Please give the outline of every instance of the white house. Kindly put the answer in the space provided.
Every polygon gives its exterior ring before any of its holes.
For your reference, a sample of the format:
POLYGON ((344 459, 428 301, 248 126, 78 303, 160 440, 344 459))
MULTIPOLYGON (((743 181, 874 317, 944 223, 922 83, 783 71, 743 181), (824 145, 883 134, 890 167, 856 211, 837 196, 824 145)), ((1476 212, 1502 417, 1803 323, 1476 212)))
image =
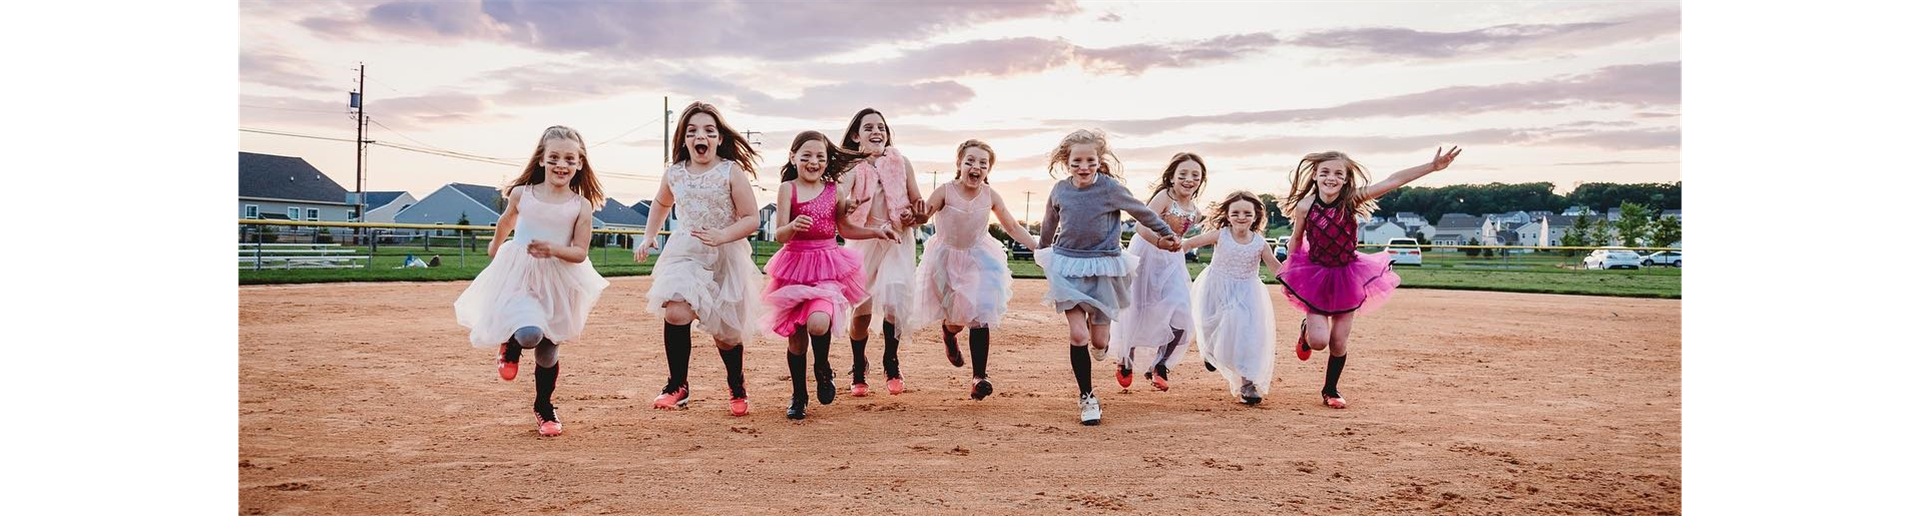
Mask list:
MULTIPOLYGON (((1513 213, 1507 214, 1497 214, 1484 216, 1481 220, 1482 224, 1480 234, 1476 236, 1482 245, 1503 245, 1500 233, 1504 231, 1509 231, 1520 224, 1513 221, 1513 213)), ((1520 213, 1523 217, 1525 212, 1515 212, 1520 213)))
POLYGON ((1406 229, 1407 234, 1411 236, 1416 235, 1431 239, 1432 226, 1424 217, 1417 213, 1411 212, 1396 212, 1391 220, 1406 229))
POLYGON ((1514 229, 1518 234, 1518 245, 1525 246, 1559 246, 1576 217, 1561 215, 1547 215, 1514 229))
MULTIPOLYGON (((409 192, 401 191, 385 191, 381 192, 366 192, 366 216, 363 222, 376 223, 393 223, 395 215, 418 201, 409 192)), ((355 195, 349 192, 346 196, 346 203, 355 204, 355 195)))
POLYGON ((1516 226, 1528 223, 1536 217, 1532 214, 1525 211, 1514 211, 1510 212, 1488 215, 1489 218, 1495 220, 1499 223, 1509 225, 1516 226))
POLYGON ((1461 213, 1448 213, 1443 215, 1439 221, 1433 225, 1433 229, 1429 239, 1434 245, 1463 245, 1480 238, 1484 221, 1483 217, 1461 213))
POLYGON ((1360 240, 1361 244, 1386 244, 1390 239, 1399 238, 1408 238, 1408 234, 1404 227, 1391 221, 1383 221, 1362 226, 1359 231, 1360 240))
POLYGON ((771 241, 773 238, 773 233, 776 227, 777 219, 777 203, 770 203, 760 208, 759 212, 761 220, 760 225, 760 229, 763 240, 771 241))

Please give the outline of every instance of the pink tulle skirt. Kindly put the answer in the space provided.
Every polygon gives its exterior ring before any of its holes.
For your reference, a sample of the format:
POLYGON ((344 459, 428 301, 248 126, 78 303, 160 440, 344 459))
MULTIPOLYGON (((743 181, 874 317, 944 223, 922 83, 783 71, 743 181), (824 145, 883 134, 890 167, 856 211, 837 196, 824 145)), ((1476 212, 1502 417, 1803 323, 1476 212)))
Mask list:
POLYGON ((862 269, 862 258, 857 252, 841 247, 832 239, 791 240, 771 257, 765 268, 770 280, 763 296, 767 311, 762 323, 765 329, 784 337, 791 336, 798 325, 803 326, 811 312, 826 311, 832 319, 832 334, 844 334, 849 309, 867 298, 862 269))
POLYGON ((1285 290, 1287 301, 1296 308, 1309 314, 1332 315, 1352 312, 1360 315, 1375 310, 1386 302, 1400 282, 1400 277, 1391 270, 1391 258, 1385 253, 1355 253, 1355 261, 1343 266, 1329 267, 1314 263, 1301 251, 1286 261, 1279 279, 1285 290))

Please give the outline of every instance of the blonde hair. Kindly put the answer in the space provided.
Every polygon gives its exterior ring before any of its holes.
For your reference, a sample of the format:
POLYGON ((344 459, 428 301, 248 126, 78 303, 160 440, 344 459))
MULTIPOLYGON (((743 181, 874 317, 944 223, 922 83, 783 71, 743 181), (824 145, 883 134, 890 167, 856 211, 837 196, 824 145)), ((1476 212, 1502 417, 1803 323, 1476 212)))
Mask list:
POLYGON ((1121 165, 1119 159, 1110 151, 1105 132, 1098 129, 1089 130, 1081 128, 1064 137, 1050 155, 1048 169, 1050 177, 1054 177, 1054 171, 1067 163, 1071 146, 1081 144, 1090 144, 1094 146, 1095 153, 1099 160, 1098 172, 1116 178, 1121 178, 1121 165))
POLYGON ((593 208, 597 209, 603 206, 604 195, 587 155, 587 146, 578 132, 570 127, 555 125, 545 129, 533 153, 522 174, 501 190, 509 193, 514 187, 544 183, 545 177, 544 155, 547 149, 547 142, 555 140, 565 140, 574 142, 579 146, 581 165, 568 186, 572 190, 586 199, 593 208))
MULTIPOLYGON (((960 142, 960 150, 954 150, 954 180, 960 180, 960 159, 966 159, 966 151, 969 148, 978 148, 984 152, 987 152, 987 171, 993 171, 993 164, 999 157, 993 153, 993 146, 979 140, 966 140, 966 142, 960 142)), ((981 182, 987 182, 986 178, 981 178, 981 182)))

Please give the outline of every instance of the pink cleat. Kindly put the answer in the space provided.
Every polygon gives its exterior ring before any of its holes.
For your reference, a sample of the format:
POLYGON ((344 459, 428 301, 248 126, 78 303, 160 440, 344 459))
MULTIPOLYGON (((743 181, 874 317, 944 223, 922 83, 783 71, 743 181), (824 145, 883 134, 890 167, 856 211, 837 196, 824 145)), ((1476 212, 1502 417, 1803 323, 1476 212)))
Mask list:
POLYGON ((666 410, 673 409, 684 409, 688 405, 689 391, 685 384, 675 389, 668 391, 664 391, 654 399, 654 408, 666 410))
POLYGON ((731 415, 737 417, 743 417, 749 414, 749 409, 748 401, 746 397, 732 398, 729 404, 731 415))
POLYGON ((550 437, 558 436, 562 434, 562 423, 558 421, 554 412, 558 407, 554 407, 542 412, 539 408, 535 408, 536 419, 538 424, 538 433, 543 436, 550 437))
POLYGON ((904 393, 904 383, 902 379, 897 377, 895 378, 889 378, 886 383, 890 395, 898 395, 904 393))
POLYGON ((498 373, 501 379, 507 381, 511 381, 516 378, 519 364, 517 353, 513 360, 507 360, 508 344, 502 344, 496 359, 496 365, 498 373))

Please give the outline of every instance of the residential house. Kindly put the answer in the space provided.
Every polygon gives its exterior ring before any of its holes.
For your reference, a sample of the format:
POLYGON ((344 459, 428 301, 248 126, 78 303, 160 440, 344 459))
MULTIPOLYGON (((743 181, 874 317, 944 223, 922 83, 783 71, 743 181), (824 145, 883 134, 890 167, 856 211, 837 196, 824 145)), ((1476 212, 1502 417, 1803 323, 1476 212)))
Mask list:
POLYGON ((346 189, 322 173, 302 158, 245 152, 238 152, 238 217, 244 219, 347 222, 354 219, 353 206, 345 202, 349 194, 346 189))
POLYGON ((1431 239, 1432 226, 1425 217, 1413 212, 1396 212, 1391 220, 1395 223, 1406 229, 1408 235, 1431 239))
POLYGON ((395 215, 395 223, 455 225, 464 217, 469 225, 488 226, 496 224, 505 206, 505 199, 498 188, 491 186, 460 183, 451 183, 441 187, 395 215))
POLYGON ((1559 246, 1576 217, 1561 215, 1547 215, 1514 229, 1518 234, 1518 245, 1525 246, 1559 246))
MULTIPOLYGON (((621 203, 616 199, 610 197, 605 199, 605 204, 593 216, 599 229, 606 229, 644 231, 647 223, 647 218, 633 208, 621 203)), ((623 247, 629 247, 634 236, 616 234, 607 236, 604 240, 608 246, 623 247)))
POLYGON ((1364 225, 1359 229, 1360 243, 1365 244, 1386 244, 1390 239, 1401 238, 1408 238, 1408 234, 1405 228, 1390 220, 1383 220, 1379 222, 1364 225))
POLYGON ((1439 221, 1432 226, 1433 233, 1428 237, 1432 244, 1439 245, 1463 245, 1480 239, 1485 217, 1460 213, 1448 213, 1443 215, 1439 221))
MULTIPOLYGON (((363 222, 376 223, 393 223, 395 214, 418 201, 409 192, 401 191, 383 191, 381 192, 366 192, 366 216, 363 222)), ((346 202, 350 204, 355 204, 355 194, 347 193, 346 202)))

